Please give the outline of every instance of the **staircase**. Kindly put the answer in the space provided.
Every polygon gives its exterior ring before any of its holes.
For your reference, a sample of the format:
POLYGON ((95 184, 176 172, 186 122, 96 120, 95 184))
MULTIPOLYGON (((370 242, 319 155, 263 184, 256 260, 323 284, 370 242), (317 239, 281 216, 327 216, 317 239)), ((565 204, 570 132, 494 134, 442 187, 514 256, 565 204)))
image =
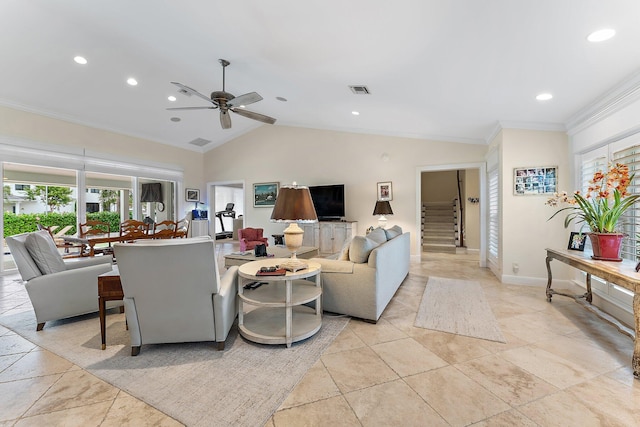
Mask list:
POLYGON ((427 252, 455 253, 459 243, 458 238, 457 203, 457 199, 452 202, 430 202, 422 204, 422 251, 427 252))

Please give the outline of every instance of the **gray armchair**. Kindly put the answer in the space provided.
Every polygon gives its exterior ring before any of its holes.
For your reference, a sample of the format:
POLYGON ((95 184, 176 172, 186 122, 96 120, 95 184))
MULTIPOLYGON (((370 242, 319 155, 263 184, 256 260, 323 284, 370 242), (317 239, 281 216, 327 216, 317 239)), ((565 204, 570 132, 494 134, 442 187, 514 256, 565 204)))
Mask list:
POLYGON ((215 253, 215 243, 211 238, 197 238, 139 241, 135 243, 115 243, 114 250, 118 263, 124 295, 125 311, 131 339, 132 356, 139 354, 141 345, 147 344, 215 341, 219 350, 223 350, 225 341, 237 314, 237 266, 230 267, 220 278, 215 253))
MULTIPOLYGON (((63 259, 48 231, 43 230, 30 233, 25 233, 8 237, 5 239, 11 253, 23 280, 35 313, 38 331, 42 330, 46 322, 80 315, 98 311, 98 298, 97 277, 101 274, 112 270, 113 259, 110 255, 98 257, 63 259)), ((112 302, 106 307, 122 306, 121 302, 112 302)))

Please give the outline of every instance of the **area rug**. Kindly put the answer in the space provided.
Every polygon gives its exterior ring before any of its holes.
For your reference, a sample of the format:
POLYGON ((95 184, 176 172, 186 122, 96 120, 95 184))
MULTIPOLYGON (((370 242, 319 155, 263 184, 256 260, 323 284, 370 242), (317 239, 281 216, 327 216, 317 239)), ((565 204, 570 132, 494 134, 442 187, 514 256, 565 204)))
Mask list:
POLYGON ((472 281, 435 277, 429 277, 415 321, 415 326, 423 328, 505 343, 505 340, 493 313, 486 299, 482 288, 478 282, 472 281))
POLYGON ((280 345, 270 346, 251 343, 238 336, 234 325, 224 351, 216 351, 214 343, 198 343, 151 345, 142 346, 140 354, 136 357, 130 356, 129 335, 125 328, 125 314, 111 313, 107 315, 107 350, 101 350, 99 318, 94 314, 56 322, 48 322, 43 331, 35 332, 35 318, 32 312, 0 316, 0 323, 32 342, 69 360, 100 378, 138 398, 188 426, 263 426, 311 366, 315 364, 324 350, 346 326, 348 318, 324 317, 321 330, 314 336, 289 348, 280 345))

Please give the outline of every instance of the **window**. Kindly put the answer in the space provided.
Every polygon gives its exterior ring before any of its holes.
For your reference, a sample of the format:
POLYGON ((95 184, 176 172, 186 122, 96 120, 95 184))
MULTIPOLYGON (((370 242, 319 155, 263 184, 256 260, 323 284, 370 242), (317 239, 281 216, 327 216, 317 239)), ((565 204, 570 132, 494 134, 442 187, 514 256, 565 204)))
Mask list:
POLYGON ((89 213, 93 213, 98 212, 100 211, 100 207, 99 203, 95 203, 90 202, 86 203, 86 212, 89 213))
MULTIPOLYGON (((640 239, 638 235, 640 232, 640 209, 636 204, 626 211, 619 222, 621 226, 621 231, 627 235, 623 241, 621 257, 635 261, 640 255, 640 239)), ((636 145, 613 153, 614 162, 626 164, 629 168, 630 175, 640 172, 640 146, 636 145)), ((628 188, 628 192, 632 194, 636 194, 640 192, 640 176, 635 176, 628 188)))
POLYGON ((24 184, 15 184, 15 190, 18 191, 25 191, 30 189, 30 185, 24 184))

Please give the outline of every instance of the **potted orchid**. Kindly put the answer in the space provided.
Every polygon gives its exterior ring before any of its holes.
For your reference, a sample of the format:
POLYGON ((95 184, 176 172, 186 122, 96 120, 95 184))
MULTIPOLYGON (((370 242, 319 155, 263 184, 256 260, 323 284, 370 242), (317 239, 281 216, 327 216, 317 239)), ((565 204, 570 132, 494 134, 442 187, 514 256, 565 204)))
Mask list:
POLYGON ((564 222, 565 229, 574 221, 581 225, 581 229, 586 226, 590 229, 589 237, 591 241, 595 259, 619 261, 621 241, 624 236, 617 228, 620 217, 640 198, 640 194, 628 194, 628 188, 635 175, 630 175, 628 166, 617 162, 606 172, 596 171, 585 195, 576 190, 571 198, 566 192, 556 193, 545 203, 550 206, 555 207, 562 203, 570 205, 560 209, 552 215, 549 219, 553 218, 561 212, 567 212, 564 222))

